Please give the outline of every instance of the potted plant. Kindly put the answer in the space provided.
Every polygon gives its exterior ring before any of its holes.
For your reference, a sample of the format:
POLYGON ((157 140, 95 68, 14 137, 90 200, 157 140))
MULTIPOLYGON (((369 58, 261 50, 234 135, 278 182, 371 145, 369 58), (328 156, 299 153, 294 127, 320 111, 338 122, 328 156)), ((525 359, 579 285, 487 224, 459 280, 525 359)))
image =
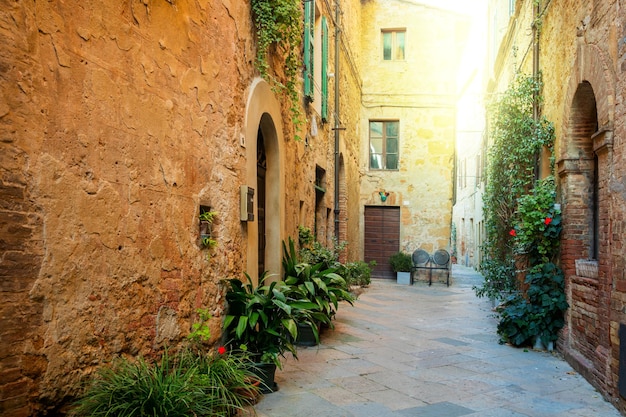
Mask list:
POLYGON ((212 225, 216 215, 217 215, 217 212, 208 210, 202 210, 199 216, 200 226, 199 224, 200 232, 200 242, 202 246, 209 249, 213 248, 217 244, 216 240, 212 236, 212 225))
POLYGON ((267 275, 264 271, 259 280, 258 285, 254 285, 249 275, 245 273, 246 283, 236 279, 227 280, 230 286, 225 297, 228 303, 228 312, 224 321, 224 331, 229 343, 233 349, 238 349, 247 352, 253 363, 255 369, 260 371, 260 377, 265 379, 262 388, 262 392, 272 392, 277 389, 273 376, 277 367, 281 367, 280 357, 289 351, 297 360, 297 353, 293 342, 297 339, 298 331, 296 318, 308 317, 309 311, 316 306, 306 299, 293 298, 296 294, 288 285, 281 281, 266 283, 267 275))
POLYGON ((403 252, 398 252, 393 255, 389 258, 389 263, 392 269, 397 275, 397 283, 406 285, 411 284, 411 271, 413 266, 412 259, 411 255, 403 252))
POLYGON ((322 325, 332 327, 331 321, 335 314, 341 301, 346 301, 352 305, 354 298, 348 290, 346 281, 337 272, 337 267, 328 267, 324 261, 314 264, 300 262, 293 240, 289 238, 289 250, 283 241, 283 258, 284 280, 294 294, 293 298, 309 300, 312 304, 312 308, 304 314, 297 315, 296 320, 299 327, 298 344, 311 346, 319 343, 319 330, 322 325))

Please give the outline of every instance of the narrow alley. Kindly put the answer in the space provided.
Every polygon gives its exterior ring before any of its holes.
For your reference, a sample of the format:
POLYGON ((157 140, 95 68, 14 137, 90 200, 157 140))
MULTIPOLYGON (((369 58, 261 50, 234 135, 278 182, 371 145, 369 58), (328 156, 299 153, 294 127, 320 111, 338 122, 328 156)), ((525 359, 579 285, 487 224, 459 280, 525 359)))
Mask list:
POLYGON ((452 284, 449 288, 438 282, 429 287, 423 280, 412 286, 397 285, 395 281, 377 280, 361 295, 353 308, 348 306, 339 310, 335 330, 323 333, 321 346, 299 349, 299 360, 287 359, 282 370, 277 372, 278 391, 264 396, 256 407, 258 417, 388 417, 395 416, 446 417, 470 416, 493 417, 589 416, 605 417, 621 415, 588 382, 555 353, 516 348, 499 344, 490 301, 475 296, 472 286, 480 282, 481 276, 469 268, 454 264, 452 284))

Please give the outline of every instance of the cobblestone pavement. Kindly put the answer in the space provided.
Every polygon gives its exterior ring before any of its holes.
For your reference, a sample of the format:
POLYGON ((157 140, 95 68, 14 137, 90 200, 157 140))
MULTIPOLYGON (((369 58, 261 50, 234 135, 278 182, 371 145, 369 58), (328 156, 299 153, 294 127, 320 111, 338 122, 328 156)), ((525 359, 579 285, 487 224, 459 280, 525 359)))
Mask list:
POLYGON ((422 280, 409 287, 389 281, 376 280, 360 296, 354 307, 343 305, 339 309, 334 329, 323 333, 320 346, 299 349, 299 360, 287 359, 275 377, 280 390, 264 396, 255 407, 258 417, 397 417, 402 416, 439 417, 505 417, 539 416, 562 417, 620 416, 619 412, 563 360, 555 353, 516 348, 498 343, 495 320, 488 300, 476 298, 471 286, 480 283, 482 277, 470 268, 454 265, 450 287, 438 282, 430 286, 422 280))

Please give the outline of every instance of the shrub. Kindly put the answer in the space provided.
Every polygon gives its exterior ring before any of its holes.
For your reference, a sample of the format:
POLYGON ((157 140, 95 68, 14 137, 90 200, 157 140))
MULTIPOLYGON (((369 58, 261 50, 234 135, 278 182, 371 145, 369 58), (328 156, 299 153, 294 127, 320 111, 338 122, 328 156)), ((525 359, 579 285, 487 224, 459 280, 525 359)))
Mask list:
POLYGON ((411 255, 403 252, 398 252, 393 255, 389 258, 389 263, 391 267, 394 272, 410 272, 413 266, 412 259, 411 255))
POLYGON ((372 268, 376 265, 376 261, 372 261, 369 263, 362 261, 356 261, 354 262, 350 262, 341 265, 337 272, 340 275, 344 278, 348 287, 356 286, 367 287, 371 282, 371 276, 372 268))

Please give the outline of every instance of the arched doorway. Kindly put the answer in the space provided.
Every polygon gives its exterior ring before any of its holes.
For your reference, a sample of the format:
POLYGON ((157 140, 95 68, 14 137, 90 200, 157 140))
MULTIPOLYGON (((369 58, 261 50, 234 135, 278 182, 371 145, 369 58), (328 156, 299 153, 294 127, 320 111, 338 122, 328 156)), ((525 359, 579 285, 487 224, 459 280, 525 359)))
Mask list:
POLYGON ((612 386, 611 360, 611 294, 612 290, 611 253, 611 238, 609 234, 611 214, 610 194, 607 187, 612 161, 614 85, 613 78, 603 60, 602 52, 595 46, 580 44, 578 52, 578 60, 571 77, 566 98, 567 106, 559 148, 559 159, 557 163, 559 199, 563 215, 563 229, 561 237, 561 265, 565 275, 566 291, 570 307, 566 314, 566 326, 563 333, 564 352, 569 361, 596 386, 612 386))
POLYGON ((247 105, 241 144, 245 151, 246 162, 245 185, 251 186, 255 190, 254 201, 254 220, 245 222, 242 230, 247 243, 247 252, 245 258, 245 267, 253 280, 266 270, 274 280, 281 276, 282 242, 284 235, 284 180, 281 174, 282 160, 282 146, 283 138, 280 105, 267 82, 259 78, 251 85, 247 105))

